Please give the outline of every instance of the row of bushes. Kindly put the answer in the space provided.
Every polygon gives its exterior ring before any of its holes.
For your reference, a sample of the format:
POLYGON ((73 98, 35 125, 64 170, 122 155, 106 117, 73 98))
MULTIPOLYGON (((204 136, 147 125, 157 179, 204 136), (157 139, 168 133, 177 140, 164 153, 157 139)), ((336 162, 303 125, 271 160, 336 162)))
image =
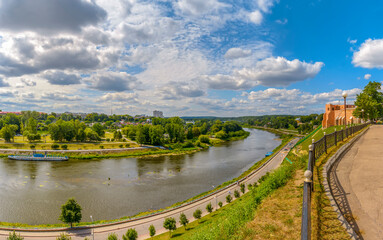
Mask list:
MULTIPOLYGON (((51 147, 52 150, 57 150, 61 148, 62 150, 66 150, 68 149, 68 145, 64 144, 60 146, 61 145, 56 144, 52 144, 51 147)), ((128 142, 127 144, 123 145, 125 144, 121 144, 120 143, 119 148, 129 148, 130 146, 130 145, 128 142)), ((30 145, 30 147, 32 150, 36 149, 36 145, 30 145)), ((99 146, 100 149, 104 149, 104 146, 102 145, 99 146)))

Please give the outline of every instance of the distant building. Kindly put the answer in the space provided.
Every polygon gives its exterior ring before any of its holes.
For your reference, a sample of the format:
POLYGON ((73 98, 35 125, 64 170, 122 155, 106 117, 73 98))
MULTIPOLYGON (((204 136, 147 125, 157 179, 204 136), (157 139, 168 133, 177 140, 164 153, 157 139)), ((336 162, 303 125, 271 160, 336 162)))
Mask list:
MULTIPOLYGON (((345 114, 344 105, 340 105, 326 104, 326 111, 323 116, 322 126, 323 128, 327 128, 333 126, 345 125, 344 124, 345 114)), ((346 105, 346 118, 347 125, 350 124, 362 123, 361 119, 358 118, 353 115, 354 110, 356 109, 356 105, 346 105)))
POLYGON ((163 113, 164 112, 155 110, 154 112, 153 110, 153 116, 156 117, 160 118, 164 118, 163 113))
POLYGON ((5 115, 9 113, 11 113, 16 115, 20 115, 23 113, 19 112, 4 112, 0 110, 0 115, 5 115))

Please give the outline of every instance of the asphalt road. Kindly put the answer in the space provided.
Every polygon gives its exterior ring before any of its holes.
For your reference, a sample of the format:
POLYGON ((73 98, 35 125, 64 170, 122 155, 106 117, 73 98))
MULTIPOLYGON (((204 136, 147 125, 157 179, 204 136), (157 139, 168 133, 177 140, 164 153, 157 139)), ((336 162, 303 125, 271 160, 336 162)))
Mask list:
POLYGON ((350 220, 357 224, 350 223, 354 229, 359 230, 363 239, 369 240, 372 239, 383 239, 383 156, 383 125, 373 125, 351 148, 340 161, 336 169, 336 174, 341 190, 343 196, 335 197, 335 199, 342 199, 340 203, 342 207, 341 211, 346 213, 353 218, 350 220))
MULTIPOLYGON (((191 222, 195 220, 193 217, 193 212, 197 209, 202 210, 202 216, 208 214, 205 208, 208 203, 211 203, 215 210, 217 207, 217 203, 221 201, 226 206, 226 195, 231 194, 234 200, 234 190, 240 190, 239 184, 244 183, 247 187, 247 184, 257 182, 259 178, 266 174, 268 172, 278 168, 290 150, 299 139, 295 138, 264 166, 256 170, 241 182, 229 186, 207 197, 194 202, 156 215, 111 225, 95 226, 93 228, 75 229, 65 232, 71 236, 73 240, 83 239, 86 237, 92 239, 92 232, 93 230, 95 240, 105 240, 110 233, 116 233, 120 239, 129 228, 135 228, 138 233, 140 239, 146 239, 150 237, 149 234, 148 229, 150 225, 154 225, 156 229, 156 235, 166 232, 162 225, 165 218, 170 217, 174 217, 177 222, 177 227, 179 227, 179 217, 180 213, 184 213, 191 222)), ((47 231, 35 230, 28 230, 26 231, 20 231, 21 236, 26 240, 35 239, 50 240, 54 240, 64 231, 56 230, 47 231)), ((6 239, 10 231, 6 229, 0 229, 0 239, 6 239)))

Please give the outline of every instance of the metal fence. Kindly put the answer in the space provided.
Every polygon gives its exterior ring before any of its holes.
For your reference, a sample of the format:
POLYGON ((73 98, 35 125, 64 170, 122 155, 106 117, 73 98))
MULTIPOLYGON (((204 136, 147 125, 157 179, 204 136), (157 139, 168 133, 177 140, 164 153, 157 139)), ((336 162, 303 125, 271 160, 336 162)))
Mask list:
POLYGON ((363 124, 349 127, 345 129, 328 134, 324 133, 324 136, 320 139, 316 141, 312 140, 312 145, 309 146, 309 154, 308 165, 307 169, 304 174, 305 180, 304 178, 303 198, 302 215, 301 236, 301 240, 311 240, 311 201, 312 191, 314 191, 313 176, 313 170, 315 161, 322 155, 327 152, 330 147, 335 146, 340 142, 369 125, 369 123, 365 123, 363 124))

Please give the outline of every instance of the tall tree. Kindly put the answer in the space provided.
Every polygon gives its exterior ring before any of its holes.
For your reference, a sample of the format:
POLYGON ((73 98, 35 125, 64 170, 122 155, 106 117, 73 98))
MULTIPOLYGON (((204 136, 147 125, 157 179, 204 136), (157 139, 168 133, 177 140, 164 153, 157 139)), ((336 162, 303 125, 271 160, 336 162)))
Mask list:
POLYGON ((80 222, 82 217, 81 211, 82 209, 80 205, 76 202, 74 198, 70 198, 65 204, 61 206, 61 214, 59 218, 59 220, 60 220, 66 223, 69 223, 71 228, 74 222, 80 222))
POLYGON ((360 118, 368 119, 370 120, 374 120, 383 116, 383 93, 379 91, 381 88, 381 82, 370 81, 365 87, 363 91, 359 94, 357 96, 355 103, 357 107, 355 111, 354 110, 354 115, 360 118))

